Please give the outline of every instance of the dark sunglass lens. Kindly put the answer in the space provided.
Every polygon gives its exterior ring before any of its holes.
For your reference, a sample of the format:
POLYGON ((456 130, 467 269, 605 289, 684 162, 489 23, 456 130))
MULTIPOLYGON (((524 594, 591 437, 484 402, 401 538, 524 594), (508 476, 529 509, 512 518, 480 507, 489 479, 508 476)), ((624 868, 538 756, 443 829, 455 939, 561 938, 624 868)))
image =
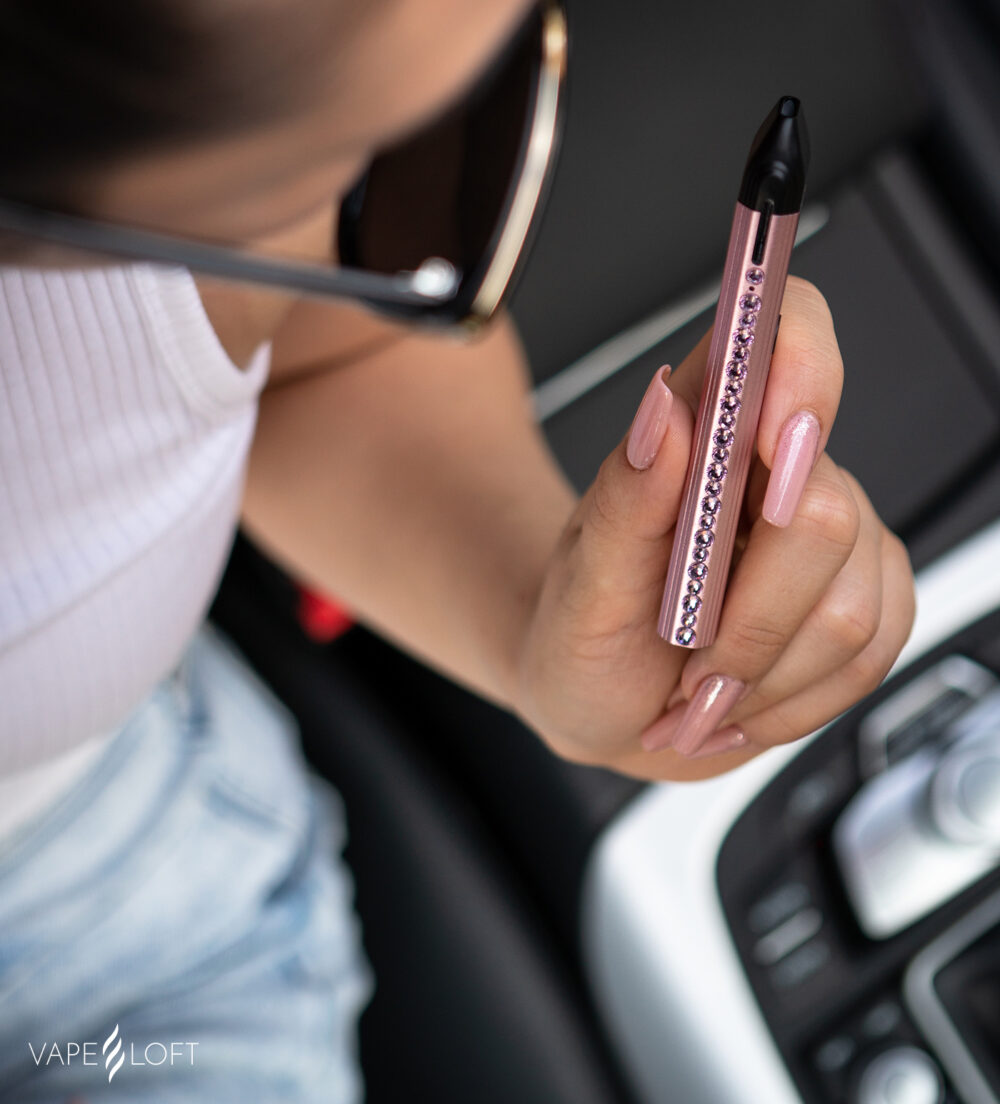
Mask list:
POLYGON ((341 209, 338 244, 342 263, 388 273, 415 269, 429 257, 444 257, 468 280, 475 280, 491 254, 493 242, 502 225, 524 151, 540 60, 540 17, 533 17, 470 95, 443 116, 403 144, 379 156, 341 209))

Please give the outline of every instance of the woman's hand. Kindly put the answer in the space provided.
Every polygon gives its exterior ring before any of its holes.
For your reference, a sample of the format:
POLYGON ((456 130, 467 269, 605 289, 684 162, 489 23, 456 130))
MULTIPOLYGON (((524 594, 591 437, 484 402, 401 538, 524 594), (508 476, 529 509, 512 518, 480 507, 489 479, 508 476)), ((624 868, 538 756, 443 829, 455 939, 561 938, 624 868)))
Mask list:
POLYGON ((910 632, 914 611, 913 579, 904 546, 881 522, 858 483, 823 452, 839 404, 842 364, 827 304, 813 285, 790 277, 758 431, 758 457, 751 471, 746 514, 716 641, 694 653, 663 642, 655 630, 690 448, 708 347, 707 336, 666 383, 661 372, 652 380, 628 438, 608 457, 565 529, 544 580, 520 657, 517 708, 557 753, 572 760, 600 765, 644 778, 691 779, 721 773, 775 744, 789 742, 818 728, 875 688, 883 680, 910 632))

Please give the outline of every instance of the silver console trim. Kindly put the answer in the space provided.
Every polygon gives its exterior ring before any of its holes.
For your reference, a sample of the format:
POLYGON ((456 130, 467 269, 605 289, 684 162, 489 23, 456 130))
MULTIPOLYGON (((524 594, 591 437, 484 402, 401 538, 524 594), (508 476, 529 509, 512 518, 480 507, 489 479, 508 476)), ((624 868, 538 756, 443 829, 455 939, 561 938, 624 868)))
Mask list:
POLYGON ((937 1054, 966 1104, 1000 1104, 999 1100, 984 1078, 975 1059, 966 1046, 935 990, 934 979, 937 973, 981 935, 1000 922, 1000 892, 983 902, 930 944, 913 959, 904 976, 903 988, 905 1001, 914 1019, 937 1054))
POLYGON ((997 678, 987 669, 963 656, 955 655, 946 658, 869 713, 859 727, 859 753, 862 777, 869 778, 888 769, 888 740, 892 734, 922 712, 948 690, 965 690, 975 699, 999 683, 997 678))
MULTIPOLYGON (((583 889, 581 917, 585 967, 605 1023, 644 1104, 761 1104, 802 1104, 758 1007, 729 934, 715 884, 716 861, 723 837, 753 798, 816 734, 792 746, 773 750, 732 773, 702 783, 651 786, 603 831, 592 852, 583 889)), ((913 632, 893 671, 899 670, 962 628, 1000 605, 1000 522, 996 522, 920 573, 917 582, 918 612, 913 632)))

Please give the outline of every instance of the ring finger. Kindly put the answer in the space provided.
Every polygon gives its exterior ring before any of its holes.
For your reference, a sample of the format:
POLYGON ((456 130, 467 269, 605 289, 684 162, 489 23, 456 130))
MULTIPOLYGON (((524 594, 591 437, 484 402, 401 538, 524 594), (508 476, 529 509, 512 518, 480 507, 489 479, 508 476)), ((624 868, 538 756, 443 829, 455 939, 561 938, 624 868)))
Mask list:
POLYGON ((878 633, 883 607, 882 525, 868 499, 854 477, 840 469, 860 508, 860 526, 858 538, 850 557, 770 670, 731 715, 734 722, 759 712, 775 703, 790 698, 807 687, 816 685, 844 666, 865 649, 878 633))

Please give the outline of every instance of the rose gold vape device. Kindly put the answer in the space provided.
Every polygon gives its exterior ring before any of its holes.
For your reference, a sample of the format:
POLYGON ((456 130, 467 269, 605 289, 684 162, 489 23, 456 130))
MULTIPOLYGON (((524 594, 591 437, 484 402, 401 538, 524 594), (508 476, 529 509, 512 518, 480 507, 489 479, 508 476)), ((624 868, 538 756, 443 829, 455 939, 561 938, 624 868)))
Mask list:
POLYGON ((672 644, 693 648, 709 646, 716 636, 771 357, 776 339, 784 288, 804 190, 808 143, 799 101, 783 96, 759 130, 750 151, 736 207, 709 352, 691 455, 658 626, 660 635, 672 644))

